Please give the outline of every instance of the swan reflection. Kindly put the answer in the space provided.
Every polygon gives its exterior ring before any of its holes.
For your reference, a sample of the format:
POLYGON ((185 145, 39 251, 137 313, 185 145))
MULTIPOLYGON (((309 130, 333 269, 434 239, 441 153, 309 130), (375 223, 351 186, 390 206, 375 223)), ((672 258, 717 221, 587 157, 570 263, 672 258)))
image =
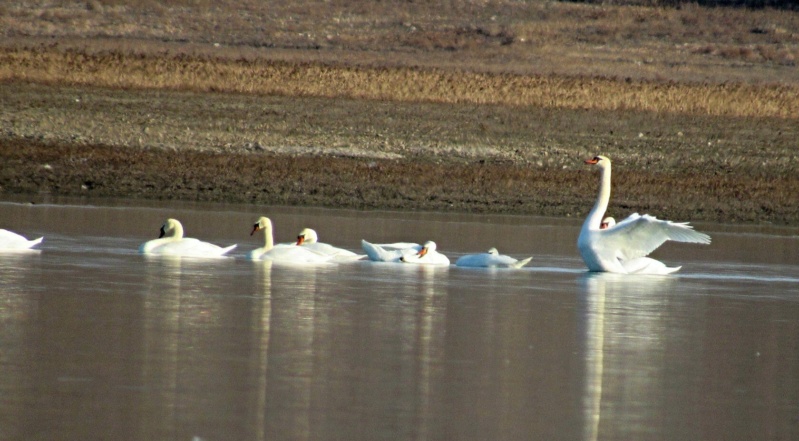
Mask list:
POLYGON ((675 282, 673 277, 653 276, 631 276, 608 273, 588 273, 580 279, 582 321, 582 333, 585 368, 582 405, 584 421, 583 439, 589 441, 609 437, 599 435, 600 431, 613 433, 615 429, 602 427, 601 423, 603 415, 616 424, 627 423, 630 430, 649 416, 640 414, 651 410, 635 404, 644 402, 655 390, 665 387, 662 383, 662 361, 664 357, 665 324, 663 318, 668 297, 675 282), (614 405, 603 406, 603 400, 614 405))
POLYGON ((253 334, 252 338, 257 356, 253 358, 253 365, 251 371, 255 372, 255 382, 256 386, 255 397, 255 411, 253 412, 255 433, 255 440, 266 440, 266 410, 268 398, 267 393, 267 382, 268 360, 271 325, 272 269, 274 263, 270 260, 253 262, 255 282, 254 286, 261 288, 256 293, 261 296, 254 303, 252 312, 253 316, 251 330, 253 334))
POLYGON ((220 357, 220 361, 213 363, 209 362, 210 357, 223 355, 226 347, 248 337, 235 334, 225 323, 247 321, 241 314, 249 314, 248 302, 225 302, 220 295, 229 285, 234 259, 219 260, 215 266, 209 266, 207 259, 175 256, 143 256, 143 274, 146 286, 143 298, 143 315, 142 383, 156 392, 146 394, 142 406, 150 412, 155 412, 162 417, 146 419, 149 432, 167 435, 175 435, 174 431, 179 429, 178 421, 184 413, 207 413, 208 409, 229 407, 231 398, 227 395, 214 392, 219 386, 218 378, 225 378, 236 365, 236 361, 220 357))
POLYGON ((259 439, 306 439, 310 438, 313 374, 317 335, 325 329, 329 319, 317 305, 318 298, 317 280, 327 271, 332 271, 335 266, 323 264, 286 265, 276 262, 253 262, 263 270, 263 282, 264 306, 262 313, 261 347, 263 364, 258 394, 259 399, 257 413, 259 439))

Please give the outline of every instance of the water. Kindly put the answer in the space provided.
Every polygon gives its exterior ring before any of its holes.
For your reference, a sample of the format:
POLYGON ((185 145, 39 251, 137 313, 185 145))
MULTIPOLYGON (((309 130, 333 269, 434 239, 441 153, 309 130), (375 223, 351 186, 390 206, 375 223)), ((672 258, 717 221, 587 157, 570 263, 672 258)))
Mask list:
POLYGON ((574 248, 581 221, 525 217, 341 211, 196 204, 109 202, 102 206, 0 204, 0 225, 32 238, 45 235, 41 251, 0 255, 0 440, 110 439, 384 440, 496 440, 799 439, 799 236, 794 228, 697 225, 715 240, 711 246, 667 244, 656 256, 670 264, 685 266, 676 277, 632 277, 587 274, 574 248), (449 258, 494 246, 516 257, 535 256, 529 267, 521 270, 426 268, 364 262, 294 268, 243 260, 244 252, 262 245, 262 238, 248 235, 259 215, 273 218, 277 241, 291 241, 304 226, 316 228, 322 240, 358 251, 360 238, 376 242, 434 239, 449 258), (239 243, 232 260, 149 259, 136 253, 139 244, 154 237, 166 216, 181 219, 188 235, 223 245, 239 243))

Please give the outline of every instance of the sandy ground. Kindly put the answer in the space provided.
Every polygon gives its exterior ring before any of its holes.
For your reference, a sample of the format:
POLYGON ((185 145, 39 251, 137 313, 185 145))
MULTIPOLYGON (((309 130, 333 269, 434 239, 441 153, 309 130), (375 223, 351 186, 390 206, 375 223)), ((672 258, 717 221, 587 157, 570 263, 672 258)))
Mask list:
MULTIPOLYGON (((596 172, 581 161, 601 153, 614 159, 614 191, 609 212, 618 218, 636 211, 676 220, 799 225, 799 122, 796 118, 720 116, 623 110, 600 110, 488 104, 385 100, 187 91, 170 88, 144 89, 114 88, 5 79, 0 90, 0 197, 25 197, 35 202, 56 196, 109 197, 240 202, 264 205, 308 205, 363 209, 432 210, 581 217, 592 207, 598 184, 596 172)), ((752 69, 755 80, 798 74, 795 65, 759 65, 752 69)), ((323 48, 280 49, 282 59, 318 59, 323 48)), ((88 39, 83 44, 96 47, 125 45, 124 40, 88 39)), ((736 73, 729 80, 739 81, 746 71, 732 62, 723 68, 736 73)), ((425 64, 435 66, 435 48, 421 50, 425 64)), ((157 43, 174 49, 190 42, 157 43)), ((413 53, 402 53, 403 64, 412 63, 413 53)), ((712 66, 703 65, 703 76, 712 77, 712 66)), ((375 51, 363 56, 374 65, 375 51)), ((33 40, 17 36, 21 46, 33 40)), ((441 62, 449 68, 452 55, 441 62)))

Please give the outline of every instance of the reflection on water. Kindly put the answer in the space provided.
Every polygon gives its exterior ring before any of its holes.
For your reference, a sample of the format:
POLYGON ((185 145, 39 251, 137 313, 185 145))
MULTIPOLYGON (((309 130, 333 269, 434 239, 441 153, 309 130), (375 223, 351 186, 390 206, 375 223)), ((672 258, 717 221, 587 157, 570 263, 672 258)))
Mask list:
MULTIPOLYGON (((584 319, 580 322, 584 326, 586 371, 583 401, 586 422, 584 439, 588 440, 636 437, 646 434, 664 433, 664 425, 678 424, 679 428, 685 428, 679 419, 682 415, 679 408, 659 408, 666 402, 650 403, 651 396, 668 397, 668 385, 662 383, 664 376, 661 371, 666 362, 666 340, 670 334, 666 321, 669 298, 674 289, 675 278, 659 276, 626 277, 614 274, 587 274, 580 279, 584 304, 584 319), (603 417, 612 423, 602 425, 603 417)), ((697 434, 686 433, 687 439, 697 434)))
MULTIPOLYGON (((671 277, 648 277, 632 278, 610 274, 587 274, 580 279, 582 295, 585 373, 583 401, 586 439, 637 439, 657 437, 666 432, 669 439, 747 439, 766 432, 778 439, 792 439, 799 429, 795 416, 799 393, 799 382, 794 375, 783 377, 782 372, 799 368, 798 338, 799 318, 795 295, 776 303, 760 301, 754 304, 740 300, 729 303, 702 295, 704 290, 716 292, 722 289, 715 278, 709 280, 709 286, 687 286, 680 279, 671 277)), ((780 293, 779 286, 771 286, 772 294, 780 293)), ((753 287, 739 287, 746 293, 753 287)), ((728 286, 724 290, 731 293, 735 289, 728 286)))
MULTIPOLYGON (((254 213, 215 205, 206 210, 184 208, 179 217, 191 218, 193 235, 217 243, 240 243, 238 259, 212 260, 141 256, 134 251, 173 210, 165 208, 26 206, 7 204, 0 213, 0 224, 32 236, 45 235, 41 251, 0 256, 0 439, 330 439, 585 439, 797 439, 799 393, 799 257, 772 262, 773 256, 753 250, 779 242, 780 255, 797 255, 799 239, 789 235, 716 235, 712 247, 669 250, 662 259, 686 265, 679 277, 635 277, 586 273, 573 246, 579 226, 539 219, 458 216, 324 212, 325 238, 355 250, 365 230, 377 241, 435 239, 451 258, 492 245, 518 257, 534 254, 530 267, 519 270, 413 266, 373 262, 297 267, 239 258, 260 243, 247 241, 254 213)), ((277 218, 291 234, 321 218, 320 212, 281 209, 277 218)))

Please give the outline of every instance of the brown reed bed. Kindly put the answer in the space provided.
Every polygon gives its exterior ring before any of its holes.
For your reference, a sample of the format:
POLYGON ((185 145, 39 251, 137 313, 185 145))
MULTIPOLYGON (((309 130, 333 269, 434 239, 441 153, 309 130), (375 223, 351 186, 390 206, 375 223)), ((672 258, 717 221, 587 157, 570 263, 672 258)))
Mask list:
POLYGON ((89 85, 100 87, 190 90, 200 92, 225 92, 270 95, 336 97, 372 100, 483 104, 595 110, 630 110, 740 117, 799 118, 799 85, 759 85, 735 83, 713 84, 688 84, 652 81, 629 81, 617 79, 463 72, 429 68, 352 66, 323 63, 241 59, 233 60, 183 55, 148 55, 115 51, 96 53, 65 51, 39 47, 31 49, 0 49, 0 81, 24 81, 50 84, 89 85))

